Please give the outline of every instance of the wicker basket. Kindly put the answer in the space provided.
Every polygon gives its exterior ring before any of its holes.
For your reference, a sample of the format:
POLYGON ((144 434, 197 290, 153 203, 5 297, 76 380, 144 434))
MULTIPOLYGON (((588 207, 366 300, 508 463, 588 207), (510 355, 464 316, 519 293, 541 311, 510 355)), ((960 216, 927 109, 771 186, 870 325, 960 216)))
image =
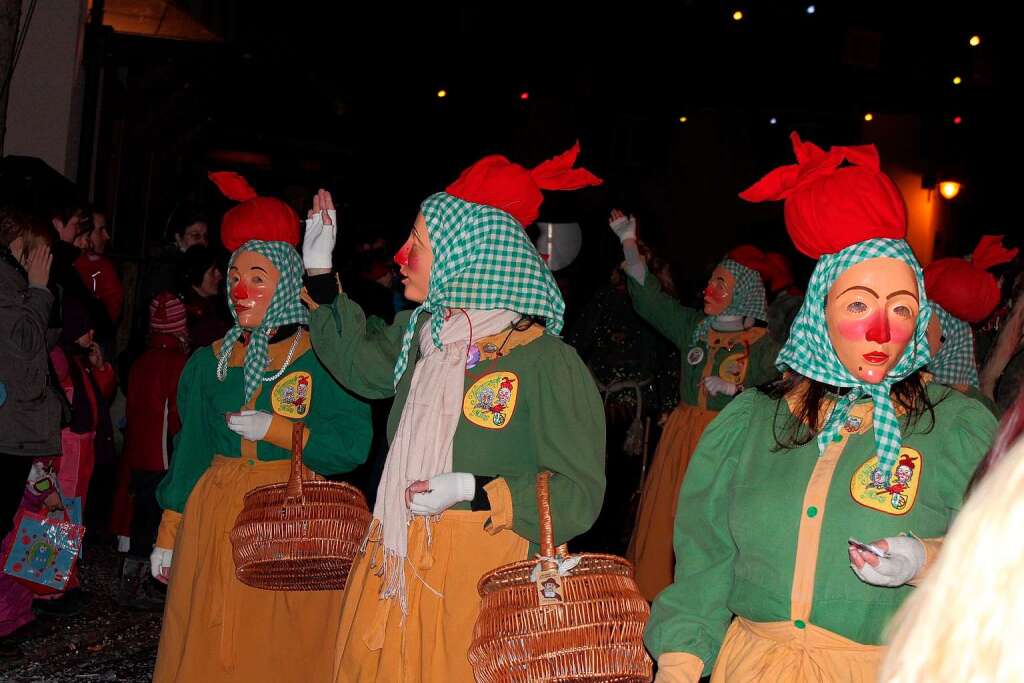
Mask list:
POLYGON ((303 423, 295 423, 293 430, 291 472, 288 482, 257 487, 245 495, 243 507, 230 534, 237 577, 244 584, 261 589, 285 591, 343 590, 352 564, 367 531, 371 518, 365 498, 359 490, 347 484, 320 480, 302 463, 303 423))
MULTIPOLYGON (((482 602, 469 655, 478 683, 527 683, 563 681, 602 683, 619 682, 640 683, 652 680, 652 663, 641 640, 650 611, 633 578, 633 566, 622 557, 600 554, 578 554, 579 564, 560 577, 561 586, 553 603, 542 587, 546 575, 558 572, 556 562, 542 562, 540 578, 532 576, 538 561, 523 561, 504 566, 484 575, 477 586, 482 602)), ((541 556, 547 558, 555 557, 549 493, 550 472, 542 472, 538 478, 538 508, 541 525, 541 556)), ((557 558, 569 558, 565 545, 557 549, 557 558)))

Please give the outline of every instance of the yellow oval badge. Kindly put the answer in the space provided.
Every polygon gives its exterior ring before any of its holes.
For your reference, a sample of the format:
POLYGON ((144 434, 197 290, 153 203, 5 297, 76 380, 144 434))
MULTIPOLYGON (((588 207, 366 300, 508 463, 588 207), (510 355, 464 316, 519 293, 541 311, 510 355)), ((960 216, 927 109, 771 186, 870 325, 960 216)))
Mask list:
POLYGON ((513 372, 494 372, 486 375, 474 383, 467 392, 464 399, 464 415, 472 424, 489 429, 502 429, 508 425, 514 415, 519 391, 519 377, 513 372))
POLYGON ((741 384, 745 379, 749 357, 747 352, 732 354, 726 357, 719 366, 718 374, 721 379, 736 384, 741 384))
POLYGON ((303 418, 308 415, 311 405, 313 382, 311 375, 307 372, 297 371, 287 375, 274 385, 271 396, 272 409, 276 414, 289 418, 303 418))
POLYGON ((920 452, 903 446, 896 466, 886 480, 878 466, 878 456, 873 457, 860 466, 851 479, 851 495, 856 502, 865 507, 896 516, 906 515, 912 508, 916 499, 923 467, 923 458, 920 452))

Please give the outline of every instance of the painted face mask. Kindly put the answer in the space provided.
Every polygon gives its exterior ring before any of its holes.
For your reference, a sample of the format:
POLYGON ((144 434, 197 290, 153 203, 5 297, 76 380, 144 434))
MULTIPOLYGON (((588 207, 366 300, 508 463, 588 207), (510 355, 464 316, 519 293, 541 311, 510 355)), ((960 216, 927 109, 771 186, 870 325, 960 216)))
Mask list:
POLYGON ((715 316, 723 314, 732 302, 735 288, 735 277, 724 267, 720 264, 713 271, 703 293, 704 297, 704 312, 708 315, 715 316))
POLYGON ((714 270, 704 291, 704 312, 708 317, 699 323, 693 333, 692 344, 706 339, 713 318, 722 315, 733 315, 752 318, 763 321, 767 319, 765 290, 761 277, 757 271, 730 258, 725 258, 714 270))
POLYGON ((251 330, 259 326, 265 317, 280 280, 280 273, 267 257, 251 251, 238 253, 229 272, 229 280, 230 302, 239 325, 244 329, 251 330))
POLYGON ((819 447, 822 451, 845 423, 851 406, 865 395, 874 402, 874 433, 880 468, 887 476, 895 466, 902 440, 901 431, 890 396, 892 385, 929 363, 930 354, 926 336, 932 309, 925 295, 922 271, 908 244, 902 240, 880 238, 857 243, 834 254, 826 254, 821 257, 812 275, 805 300, 792 326, 790 336, 778 357, 777 365, 823 383, 851 389, 835 406, 818 436, 819 447))
POLYGON ((269 337, 277 327, 296 323, 307 325, 309 318, 300 298, 303 268, 301 256, 290 244, 284 242, 252 240, 243 244, 233 255, 229 264, 228 299, 236 324, 226 334, 222 345, 218 367, 218 377, 223 380, 221 368, 225 367, 235 345, 245 332, 249 333, 244 364, 245 402, 249 401, 261 382, 268 359, 269 337))
POLYGON ((920 306, 918 289, 912 268, 901 260, 887 258, 875 258, 853 265, 839 276, 829 291, 826 307, 826 318, 830 340, 839 360, 853 377, 868 383, 876 384, 884 380, 899 360, 915 332, 918 312, 920 306))
POLYGON ((405 289, 405 295, 407 299, 417 302, 422 302, 427 298, 433 260, 433 254, 428 234, 428 229, 424 218, 422 214, 417 216, 414 228, 406 242, 393 259, 399 267, 401 281, 405 289))

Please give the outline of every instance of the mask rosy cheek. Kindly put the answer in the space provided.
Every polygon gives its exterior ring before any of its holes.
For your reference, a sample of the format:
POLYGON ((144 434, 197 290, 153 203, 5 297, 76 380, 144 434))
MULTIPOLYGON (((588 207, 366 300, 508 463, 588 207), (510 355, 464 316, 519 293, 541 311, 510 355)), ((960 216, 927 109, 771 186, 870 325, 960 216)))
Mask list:
POLYGON ((870 318, 860 318, 856 319, 839 320, 838 327, 840 334, 844 339, 855 342, 860 342, 866 340, 869 331, 873 326, 874 321, 870 318))
POLYGON ((893 343, 903 344, 907 343, 913 336, 916 328, 914 321, 909 320, 902 318, 898 318, 895 320, 891 321, 891 334, 893 343))

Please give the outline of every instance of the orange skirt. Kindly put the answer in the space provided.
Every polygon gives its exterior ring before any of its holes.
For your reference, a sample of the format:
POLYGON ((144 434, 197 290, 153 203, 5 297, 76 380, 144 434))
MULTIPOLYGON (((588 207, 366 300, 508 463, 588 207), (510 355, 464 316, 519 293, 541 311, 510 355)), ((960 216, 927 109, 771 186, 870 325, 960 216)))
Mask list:
POLYGON ((726 635, 711 677, 711 683, 751 683, 769 681, 780 683, 831 683, 837 681, 848 683, 874 683, 877 679, 884 647, 863 645, 811 624, 800 630, 791 622, 755 622, 740 618, 733 621, 726 635))
POLYGON ((507 529, 492 536, 482 528, 490 513, 450 510, 431 525, 431 542, 428 547, 423 517, 415 518, 408 531, 408 556, 405 567, 409 611, 404 620, 397 599, 380 600, 381 578, 371 566, 370 558, 379 559, 381 545, 371 539, 366 553, 358 559, 346 590, 333 681, 341 683, 472 683, 475 679, 467 656, 480 606, 477 584, 484 574, 502 565, 527 559, 529 548, 528 541, 507 529))
POLYGON ((719 413, 681 403, 670 415, 665 425, 644 485, 636 522, 627 555, 635 567, 635 575, 640 591, 648 601, 653 601, 657 594, 673 582, 675 561, 673 547, 674 525, 679 494, 688 464, 704 430, 719 413))
POLYGON ((343 596, 343 591, 288 592, 262 590, 246 586, 236 579, 229 534, 241 509, 244 495, 257 486, 288 481, 290 461, 266 462, 216 456, 190 495, 176 540, 154 679, 155 683, 191 683, 271 681, 275 683, 305 683, 330 680, 343 596))

